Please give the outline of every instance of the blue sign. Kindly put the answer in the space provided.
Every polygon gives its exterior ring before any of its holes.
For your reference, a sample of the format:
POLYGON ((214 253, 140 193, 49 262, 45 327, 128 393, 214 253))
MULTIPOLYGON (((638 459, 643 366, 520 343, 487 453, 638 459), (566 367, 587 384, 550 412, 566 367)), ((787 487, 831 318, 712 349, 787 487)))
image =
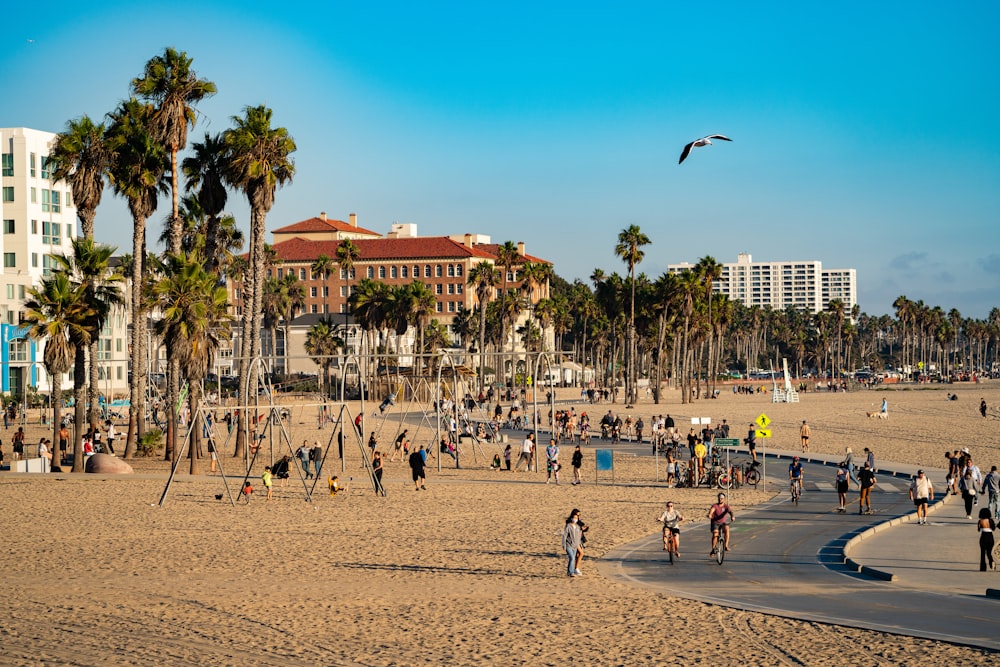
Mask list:
POLYGON ((596 471, 609 471, 613 470, 613 450, 609 449, 599 449, 595 451, 596 471))

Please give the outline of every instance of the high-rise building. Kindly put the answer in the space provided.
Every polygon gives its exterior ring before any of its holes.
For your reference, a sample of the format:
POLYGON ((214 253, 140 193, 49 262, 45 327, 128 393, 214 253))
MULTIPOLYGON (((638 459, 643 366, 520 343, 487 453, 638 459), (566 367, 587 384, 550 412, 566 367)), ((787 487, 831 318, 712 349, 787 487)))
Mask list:
MULTIPOLYGON (((736 263, 723 263, 720 279, 713 281, 713 292, 722 294, 749 307, 769 307, 775 310, 783 310, 790 307, 813 313, 823 311, 831 300, 836 299, 843 301, 848 315, 857 302, 856 269, 823 269, 821 261, 812 260, 804 261, 753 262, 750 253, 739 253, 736 263)), ((668 272, 675 273, 693 269, 695 265, 685 262, 667 265, 668 272)))

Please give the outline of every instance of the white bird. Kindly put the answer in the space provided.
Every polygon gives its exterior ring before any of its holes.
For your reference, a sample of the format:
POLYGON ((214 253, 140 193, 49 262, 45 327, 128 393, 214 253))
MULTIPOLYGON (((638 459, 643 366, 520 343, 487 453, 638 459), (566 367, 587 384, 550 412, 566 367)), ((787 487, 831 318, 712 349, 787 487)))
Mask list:
POLYGON ((679 160, 679 164, 683 162, 688 156, 694 147, 701 147, 712 144, 711 139, 723 140, 728 141, 733 141, 729 138, 720 134, 713 134, 693 141, 684 146, 679 160))

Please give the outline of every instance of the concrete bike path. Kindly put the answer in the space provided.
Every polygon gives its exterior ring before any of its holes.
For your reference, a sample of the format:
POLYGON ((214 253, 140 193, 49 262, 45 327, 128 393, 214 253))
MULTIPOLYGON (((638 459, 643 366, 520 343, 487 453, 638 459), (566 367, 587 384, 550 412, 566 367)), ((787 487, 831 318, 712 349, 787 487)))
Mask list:
MULTIPOLYGON (((950 591, 905 587, 862 574, 844 562, 844 547, 852 537, 878 525, 909 515, 913 508, 907 493, 910 466, 902 466, 898 477, 882 471, 872 500, 878 514, 858 516, 855 490, 848 495, 855 512, 836 512, 837 498, 832 482, 836 470, 816 456, 805 467, 805 492, 798 506, 792 505, 787 490, 761 506, 737 513, 732 529, 732 548, 721 567, 709 559, 710 531, 705 520, 682 530, 681 560, 671 567, 665 557, 659 532, 611 551, 596 566, 606 576, 668 594, 741 609, 1000 650, 996 619, 1000 602, 981 595, 985 586, 979 586, 980 595, 963 595, 950 591)), ((909 525, 880 530, 870 544, 887 539, 891 550, 894 536, 919 529, 932 536, 935 519, 930 526, 909 525)), ((787 458, 768 461, 768 482, 787 489, 787 458)), ((916 536, 926 554, 941 557, 941 550, 950 550, 952 546, 916 536)), ((903 561, 920 549, 901 541, 896 558, 903 561)), ((936 479, 943 479, 943 471, 927 470, 936 479)), ((969 572, 973 578, 994 573, 969 572)))

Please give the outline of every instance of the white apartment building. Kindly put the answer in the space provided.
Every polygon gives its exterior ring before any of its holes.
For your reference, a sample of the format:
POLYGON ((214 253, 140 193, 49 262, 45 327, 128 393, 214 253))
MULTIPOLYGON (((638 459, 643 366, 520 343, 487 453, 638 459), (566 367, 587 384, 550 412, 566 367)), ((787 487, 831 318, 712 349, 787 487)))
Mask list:
MULTIPOLYGON (((831 299, 841 299, 845 304, 845 309, 848 314, 857 302, 856 269, 840 269, 824 270, 821 261, 753 262, 750 253, 739 253, 737 263, 723 263, 721 277, 713 283, 713 292, 722 294, 749 307, 769 307, 775 310, 783 310, 790 307, 814 313, 823 311, 831 299)), ((695 265, 685 262, 677 264, 668 264, 667 272, 676 273, 694 269, 695 265)))
MULTIPOLYGON (((49 274, 54 264, 53 255, 71 255, 77 219, 70 186, 64 182, 53 182, 48 166, 49 147, 55 137, 54 133, 25 128, 0 128, 0 156, 2 195, 0 199, 0 219, 2 223, 0 249, 3 259, 3 285, 0 289, 0 390, 19 397, 29 384, 46 393, 51 386, 43 362, 43 347, 25 336, 27 329, 21 324, 27 290, 49 274)), ((124 313, 116 313, 105 329, 98 344, 98 359, 102 390, 110 396, 127 390, 128 356, 124 313)), ((63 379, 63 387, 70 387, 71 376, 63 379)))

